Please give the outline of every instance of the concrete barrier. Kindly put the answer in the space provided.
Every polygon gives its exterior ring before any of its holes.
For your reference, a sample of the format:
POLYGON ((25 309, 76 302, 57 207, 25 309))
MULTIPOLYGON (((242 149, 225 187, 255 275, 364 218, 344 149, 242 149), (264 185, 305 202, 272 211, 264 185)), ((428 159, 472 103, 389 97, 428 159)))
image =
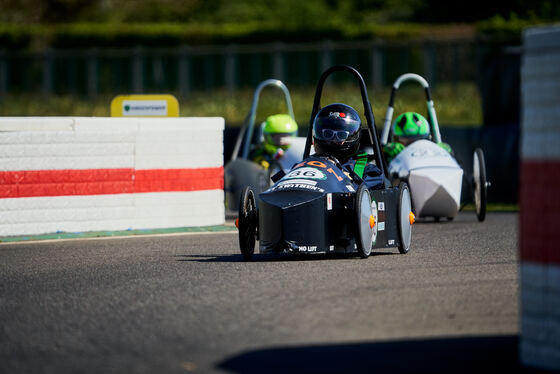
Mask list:
POLYGON ((217 225, 224 223, 223 170, 223 118, 94 118, 72 117, 0 117, 0 236, 13 236, 63 232, 140 229, 217 225))
POLYGON ((520 358, 523 364, 543 369, 560 370, 560 231, 558 227, 560 218, 560 26, 527 29, 524 34, 524 53, 522 67, 522 102, 523 106, 521 160, 520 205, 520 260, 521 314, 520 358))

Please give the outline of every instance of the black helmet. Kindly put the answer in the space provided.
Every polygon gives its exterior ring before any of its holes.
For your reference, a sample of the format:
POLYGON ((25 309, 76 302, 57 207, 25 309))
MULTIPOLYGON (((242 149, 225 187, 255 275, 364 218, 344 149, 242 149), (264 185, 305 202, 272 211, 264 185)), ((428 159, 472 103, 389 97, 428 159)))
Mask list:
POLYGON ((313 134, 314 146, 316 153, 331 155, 342 161, 348 158, 357 152, 359 148, 361 133, 361 121, 357 112, 351 107, 344 104, 336 103, 325 106, 321 109, 316 116, 313 122, 313 134))

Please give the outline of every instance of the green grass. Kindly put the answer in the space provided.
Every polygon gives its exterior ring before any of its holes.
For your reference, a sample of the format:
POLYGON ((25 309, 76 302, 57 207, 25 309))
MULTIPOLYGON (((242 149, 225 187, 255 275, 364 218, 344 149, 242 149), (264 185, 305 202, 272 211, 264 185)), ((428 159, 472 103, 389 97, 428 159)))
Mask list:
MULTIPOLYGON (((513 204, 493 203, 488 203, 487 206, 487 211, 490 212, 519 212, 519 205, 517 204, 513 204)), ((475 207, 474 204, 467 204, 463 209, 463 211, 475 211, 475 207)))
MULTIPOLYGON (((102 96, 93 101, 73 96, 7 95, 0 100, 0 116, 93 116, 102 117, 110 115, 110 102, 114 96, 102 96)), ((481 98, 475 83, 465 82, 456 84, 440 84, 432 91, 439 123, 446 126, 479 126, 482 122, 481 98)), ((241 124, 249 111, 254 89, 242 89, 232 93, 222 89, 208 91, 195 92, 186 98, 179 98, 181 116, 217 116, 224 117, 228 125, 241 124)), ((413 86, 400 88, 396 97, 394 118, 403 111, 416 111, 425 115, 426 107, 424 92, 420 87, 413 86)), ((321 104, 324 105, 335 102, 343 102, 362 112, 361 98, 357 87, 353 85, 331 85, 324 88, 321 104)), ((290 91, 297 122, 301 125, 306 125, 309 120, 315 89, 314 87, 294 87, 290 91)), ((283 96, 279 89, 267 89, 262 92, 257 117, 258 122, 268 115, 286 111, 283 96)), ((383 122, 390 94, 390 87, 368 92, 374 115, 379 126, 383 122)))
POLYGON ((156 235, 182 233, 218 232, 234 231, 238 230, 234 226, 226 224, 222 225, 199 227, 181 227, 171 228, 153 229, 110 231, 80 232, 62 232, 46 234, 19 236, 0 237, 0 243, 7 243, 29 241, 58 240, 63 239, 85 239, 90 238, 113 237, 144 235, 156 235))

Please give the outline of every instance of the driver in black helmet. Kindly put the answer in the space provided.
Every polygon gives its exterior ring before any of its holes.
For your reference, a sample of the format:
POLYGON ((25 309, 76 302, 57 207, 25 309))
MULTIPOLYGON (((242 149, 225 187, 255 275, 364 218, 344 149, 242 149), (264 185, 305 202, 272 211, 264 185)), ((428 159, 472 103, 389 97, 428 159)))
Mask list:
POLYGON ((313 122, 313 143, 316 154, 321 155, 334 157, 342 164, 343 168, 352 170, 355 173, 364 181, 369 188, 374 188, 378 186, 383 186, 383 177, 379 168, 374 164, 368 163, 367 154, 359 152, 361 133, 361 121, 357 112, 351 107, 345 104, 335 103, 323 107, 317 114, 313 122))

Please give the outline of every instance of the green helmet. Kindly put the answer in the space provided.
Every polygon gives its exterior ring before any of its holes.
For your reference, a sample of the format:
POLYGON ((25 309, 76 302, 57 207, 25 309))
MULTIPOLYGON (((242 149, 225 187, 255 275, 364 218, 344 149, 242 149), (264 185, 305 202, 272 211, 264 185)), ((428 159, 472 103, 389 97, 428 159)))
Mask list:
POLYGON ((264 148, 267 153, 273 155, 280 149, 287 150, 291 144, 291 137, 297 136, 298 125, 290 115, 284 114, 275 114, 277 115, 272 115, 266 118, 263 131, 264 139, 264 148))
POLYGON ((430 135, 429 125, 426 119, 420 114, 413 112, 406 112, 397 117, 393 124, 393 137, 394 141, 401 143, 406 146, 415 141, 421 139, 428 139, 430 135))

